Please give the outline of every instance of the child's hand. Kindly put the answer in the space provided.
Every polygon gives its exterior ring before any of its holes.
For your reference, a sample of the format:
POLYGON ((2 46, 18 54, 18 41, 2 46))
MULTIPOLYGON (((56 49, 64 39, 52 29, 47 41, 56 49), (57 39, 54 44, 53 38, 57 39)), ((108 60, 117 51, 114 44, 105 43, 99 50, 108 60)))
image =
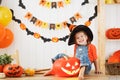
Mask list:
POLYGON ((102 72, 96 70, 95 73, 96 74, 102 74, 102 72))

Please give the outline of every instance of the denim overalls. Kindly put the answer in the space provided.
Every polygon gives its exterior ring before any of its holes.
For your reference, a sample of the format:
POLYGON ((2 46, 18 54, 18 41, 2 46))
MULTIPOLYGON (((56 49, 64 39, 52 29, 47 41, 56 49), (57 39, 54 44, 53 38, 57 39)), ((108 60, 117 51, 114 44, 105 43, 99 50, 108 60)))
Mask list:
POLYGON ((80 61, 80 66, 83 67, 81 66, 86 66, 85 74, 88 74, 90 72, 91 68, 91 63, 88 56, 88 46, 81 46, 79 45, 76 50, 76 55, 75 55, 80 61))

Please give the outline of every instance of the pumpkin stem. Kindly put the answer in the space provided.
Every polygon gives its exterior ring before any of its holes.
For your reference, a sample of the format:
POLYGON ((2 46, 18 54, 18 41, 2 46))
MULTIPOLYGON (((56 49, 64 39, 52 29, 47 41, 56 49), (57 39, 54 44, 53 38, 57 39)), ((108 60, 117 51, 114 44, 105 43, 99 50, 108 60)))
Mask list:
POLYGON ((64 59, 65 57, 65 60, 68 60, 68 57, 67 56, 63 56, 64 59))

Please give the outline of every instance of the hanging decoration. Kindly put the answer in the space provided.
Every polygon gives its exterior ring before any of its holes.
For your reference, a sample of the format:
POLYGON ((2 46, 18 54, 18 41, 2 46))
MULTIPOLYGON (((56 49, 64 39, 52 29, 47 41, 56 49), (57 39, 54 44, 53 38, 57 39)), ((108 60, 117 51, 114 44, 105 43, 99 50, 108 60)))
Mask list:
POLYGON ((0 0, 0 5, 2 1, 3 0, 0 0))
POLYGON ((26 9, 25 5, 22 3, 22 0, 19 0, 19 6, 24 9, 26 9))
POLYGON ((44 7, 52 9, 55 8, 55 9, 63 7, 66 5, 70 4, 71 2, 71 0, 58 1, 56 3, 55 1, 53 2, 44 0, 40 0, 39 5, 44 6, 44 7))
POLYGON ((85 22, 85 24, 86 26, 90 26, 92 20, 96 17, 97 17, 97 4, 94 9, 95 11, 94 15, 90 17, 88 21, 85 22))
MULTIPOLYGON (((32 15, 32 13, 28 12, 25 16, 26 20, 27 19, 36 26, 42 28, 49 28, 51 30, 59 30, 66 27, 66 25, 67 21, 64 21, 60 23, 51 23, 45 22, 39 19, 32 15)), ((83 17, 80 15, 81 14, 77 12, 76 14, 69 19, 72 24, 75 22, 77 22, 77 20, 78 20, 83 17)))
POLYGON ((64 37, 60 38, 56 37, 52 37, 52 39, 48 38, 46 38, 38 33, 37 32, 33 32, 28 29, 25 25, 26 24, 22 23, 20 19, 16 19, 14 15, 14 11, 11 9, 13 15, 12 20, 13 20, 21 25, 20 26, 21 29, 26 31, 27 33, 27 35, 31 35, 35 37, 33 38, 39 39, 40 38, 45 42, 51 42, 49 41, 55 42, 62 41, 66 42, 66 41, 69 37, 69 35, 67 35, 64 37))
MULTIPOLYGON (((65 28, 67 26, 69 28, 70 32, 74 29, 75 25, 72 25, 78 20, 83 17, 78 13, 74 14, 75 15, 69 18, 69 19, 71 23, 69 23, 66 21, 65 21, 58 23, 51 23, 45 22, 32 15, 32 13, 28 12, 27 13, 27 14, 23 17, 27 19, 36 26, 38 27, 45 28, 49 28, 51 30, 58 30, 63 28, 61 27, 65 28), (68 26, 69 25, 71 26, 68 26)), ((44 42, 48 42, 53 41, 51 42, 66 41, 69 37, 69 35, 67 35, 61 38, 56 37, 56 36, 51 38, 47 38, 36 32, 33 32, 27 28, 25 24, 19 19, 16 19, 15 15, 14 17, 14 13, 12 9, 11 9, 13 16, 12 15, 12 20, 13 20, 19 24, 20 24, 20 27, 23 31, 24 29, 27 33, 27 35, 31 35, 35 38, 37 39, 41 38, 44 42)), ((88 21, 85 22, 85 25, 88 26, 90 25, 92 20, 97 16, 97 6, 95 6, 95 11, 94 15, 89 18, 88 21)), ((25 5, 23 5, 22 0, 19 0, 19 6, 23 8, 24 9, 26 9, 25 5)), ((46 2, 46 0, 41 0, 41 3, 45 3, 43 4, 41 5, 43 6, 47 6, 44 4, 48 4, 46 2)), ((88 0, 86 0, 81 4, 85 5, 84 4, 88 3, 88 0)), ((64 0, 66 1, 70 1, 71 3, 71 0, 64 0)), ((55 8, 57 7, 52 7, 55 8)))
POLYGON ((89 1, 88 0, 84 0, 84 2, 80 5, 84 5, 89 3, 89 1))

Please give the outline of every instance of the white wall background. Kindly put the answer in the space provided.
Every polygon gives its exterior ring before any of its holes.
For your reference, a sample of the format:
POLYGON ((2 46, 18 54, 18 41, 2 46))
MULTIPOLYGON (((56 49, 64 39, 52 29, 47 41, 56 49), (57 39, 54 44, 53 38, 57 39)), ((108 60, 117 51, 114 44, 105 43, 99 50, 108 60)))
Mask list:
MULTIPOLYGON (((14 14, 16 18, 21 19, 21 21, 25 24, 28 29, 34 32, 38 32, 39 33, 47 38, 50 38, 55 36, 59 37, 63 37, 69 34, 70 33, 67 27, 63 29, 59 30, 53 30, 45 29, 37 27, 24 18, 25 14, 28 12, 32 13, 34 16, 43 21, 50 23, 54 23, 66 21, 70 22, 69 19, 71 17, 77 12, 79 12, 82 16, 83 18, 78 20, 75 24, 77 25, 82 24, 84 24, 88 19, 90 17, 94 14, 94 7, 97 3, 97 0, 89 0, 90 3, 83 6, 81 6, 81 3, 85 0, 71 0, 71 4, 70 5, 66 5, 64 8, 52 9, 48 9, 44 7, 39 5, 39 0, 22 0, 24 4, 25 4, 27 8, 25 9, 23 9, 17 5, 19 0, 2 0, 2 2, 1 6, 6 6, 14 10, 14 14)), ((39 39, 35 39, 34 37, 30 35, 28 36, 26 32, 20 29, 19 24, 13 21, 6 27, 9 28, 14 34, 14 40, 12 44, 8 47, 6 48, 0 49, 0 53, 10 53, 8 54, 14 53, 17 48, 20 54, 20 61, 21 65, 25 68, 29 67, 34 68, 47 68, 51 67, 52 63, 51 62, 51 58, 55 56, 56 54, 65 52, 65 53, 69 55, 73 55, 73 46, 68 46, 67 44, 67 40, 66 42, 60 41, 56 43, 52 42, 48 42, 44 43, 43 40, 39 39)), ((92 22, 90 26, 90 27, 92 30, 94 35, 94 39, 92 43, 96 45, 97 48, 98 44, 97 25, 97 18, 95 18, 92 22)), ((55 1, 57 0, 53 0, 55 1)))
MULTIPOLYGON (((109 5, 105 5, 105 11, 106 23, 105 28, 106 26, 106 30, 110 28, 120 28, 120 4, 107 4, 109 5)), ((107 58, 115 52, 115 51, 120 50, 120 39, 118 40, 114 40, 106 39, 106 58, 107 58)))

